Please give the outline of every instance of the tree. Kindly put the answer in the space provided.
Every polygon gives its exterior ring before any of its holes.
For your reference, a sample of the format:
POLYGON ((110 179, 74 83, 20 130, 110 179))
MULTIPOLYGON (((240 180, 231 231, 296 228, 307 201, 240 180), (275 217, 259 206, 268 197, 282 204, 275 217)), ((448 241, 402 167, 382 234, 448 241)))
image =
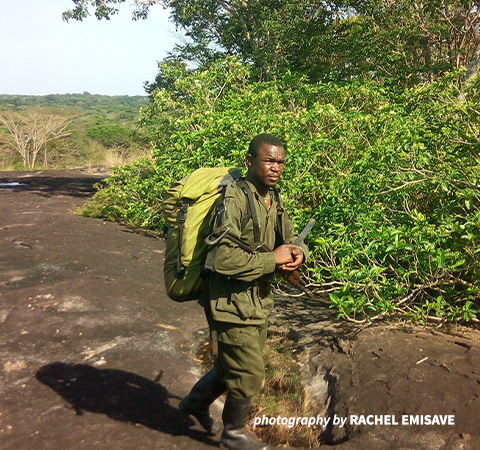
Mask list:
POLYGON ((2 125, 2 132, 0 136, 0 143, 17 152, 22 158, 24 166, 33 170, 39 152, 43 149, 45 153, 45 162, 47 153, 47 144, 52 141, 68 136, 70 132, 68 128, 71 118, 55 114, 43 113, 33 110, 27 110, 24 114, 11 111, 0 113, 0 125, 2 125))
POLYGON ((177 58, 167 58, 158 63, 159 71, 154 81, 150 83, 146 82, 144 86, 146 92, 151 96, 152 96, 155 90, 158 89, 176 90, 175 81, 185 76, 189 71, 186 63, 177 58))
POLYGON ((97 141, 106 148, 110 148, 125 149, 132 145, 135 134, 134 131, 127 127, 116 124, 100 124, 87 129, 86 136, 97 141))
MULTIPOLYGON (((191 41, 174 49, 171 55, 183 61, 194 61, 205 67, 214 59, 233 55, 252 65, 255 70, 252 75, 261 80, 276 78, 287 71, 307 74, 311 80, 364 78, 380 80, 394 78, 408 84, 431 80, 448 70, 469 65, 475 58, 475 50, 480 42, 480 0, 413 0, 408 2, 397 0, 135 0, 134 19, 145 19, 152 5, 159 5, 171 11, 171 18, 177 26, 183 28, 191 41)), ((93 7, 96 18, 109 18, 118 12, 123 0, 74 0, 75 8, 64 13, 64 19, 83 20, 93 7)))
POLYGON ((480 2, 468 0, 416 0, 407 2, 398 0, 352 0, 347 2, 355 12, 355 19, 361 19, 361 23, 357 20, 355 24, 358 32, 346 38, 348 45, 344 47, 346 53, 342 56, 348 65, 356 58, 347 48, 364 48, 360 54, 364 60, 356 59, 357 63, 356 69, 362 73, 369 72, 376 76, 381 75, 392 77, 404 76, 411 84, 416 82, 431 81, 446 71, 468 66, 474 60, 475 50, 480 42, 479 26, 480 22, 480 2), (354 37, 357 45, 350 39, 354 37))
MULTIPOLYGON (((334 2, 326 0, 291 0, 286 2, 278 0, 135 0, 134 19, 147 18, 149 8, 154 5, 160 5, 171 10, 171 18, 176 25, 184 29, 191 42, 174 48, 173 56, 204 63, 219 58, 231 55, 237 56, 245 62, 250 62, 257 70, 259 78, 272 78, 277 71, 293 68, 301 68, 309 50, 309 42, 314 35, 323 32, 326 24, 330 23, 335 16, 337 9, 334 2)), ((89 10, 93 7, 95 16, 99 19, 109 19, 119 11, 119 6, 125 0, 73 0, 76 6, 63 14, 64 20, 82 20, 90 14, 89 10)))

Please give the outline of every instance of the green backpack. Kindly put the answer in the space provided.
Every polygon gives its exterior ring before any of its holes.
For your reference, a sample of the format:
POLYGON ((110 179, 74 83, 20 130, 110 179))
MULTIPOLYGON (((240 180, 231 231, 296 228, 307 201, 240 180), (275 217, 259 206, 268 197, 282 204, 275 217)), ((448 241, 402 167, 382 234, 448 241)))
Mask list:
POLYGON ((163 199, 163 212, 168 226, 165 255, 164 278, 167 294, 172 299, 179 302, 198 299, 203 289, 205 281, 204 273, 204 264, 208 249, 205 238, 212 233, 215 219, 217 215, 217 205, 222 194, 230 183, 241 178, 240 169, 232 167, 222 168, 202 168, 195 171, 188 176, 173 184, 165 193, 163 199))

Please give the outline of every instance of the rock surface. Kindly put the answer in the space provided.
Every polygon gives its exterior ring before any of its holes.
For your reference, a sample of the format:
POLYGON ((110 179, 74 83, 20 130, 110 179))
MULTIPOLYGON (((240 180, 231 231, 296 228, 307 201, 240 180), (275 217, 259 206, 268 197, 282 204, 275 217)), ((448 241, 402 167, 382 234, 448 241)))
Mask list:
POLYGON ((441 330, 428 327, 385 323, 363 326, 336 320, 334 314, 323 305, 308 299, 295 300, 279 297, 273 317, 271 331, 285 334, 298 343, 304 383, 320 415, 333 418, 321 434, 321 442, 341 448, 394 449, 478 449, 480 444, 480 332, 471 328, 452 326, 441 330), (332 426, 334 416, 346 423, 332 426))
MULTIPOLYGON (((218 438, 205 436, 199 427, 176 409, 180 398, 187 394, 201 370, 196 348, 206 337, 206 323, 197 303, 176 304, 167 298, 163 289, 162 268, 164 243, 154 235, 135 231, 120 225, 74 215, 75 210, 94 193, 93 185, 106 174, 78 170, 35 172, 0 172, 0 419, 1 449, 204 449, 218 447, 218 438)), ((273 333, 286 333, 297 341, 304 378, 320 415, 343 418, 376 416, 391 417, 430 415, 454 415, 455 425, 368 425, 328 426, 320 436, 325 445, 341 449, 477 449, 480 444, 480 332, 460 327, 443 330, 387 324, 361 327, 336 319, 326 307, 311 300, 293 300, 280 296, 271 327, 273 333)), ((222 404, 215 404, 213 414, 219 419, 222 404)))

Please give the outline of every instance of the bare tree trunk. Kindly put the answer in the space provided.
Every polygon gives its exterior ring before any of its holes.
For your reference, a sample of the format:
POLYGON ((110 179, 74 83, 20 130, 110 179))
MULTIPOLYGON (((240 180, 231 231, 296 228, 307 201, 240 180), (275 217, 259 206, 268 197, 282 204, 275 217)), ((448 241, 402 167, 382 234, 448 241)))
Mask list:
POLYGON ((39 153, 43 148, 45 152, 45 162, 47 157, 47 145, 50 141, 64 137, 70 134, 67 129, 72 119, 60 115, 41 113, 35 110, 22 114, 11 112, 5 112, 0 115, 0 125, 3 125, 4 131, 2 136, 0 136, 0 142, 19 153, 26 168, 33 169, 37 157, 39 153))
POLYGON ((479 73, 480 63, 480 43, 479 43, 476 48, 471 60, 467 68, 467 72, 464 81, 467 82, 474 78, 479 73))

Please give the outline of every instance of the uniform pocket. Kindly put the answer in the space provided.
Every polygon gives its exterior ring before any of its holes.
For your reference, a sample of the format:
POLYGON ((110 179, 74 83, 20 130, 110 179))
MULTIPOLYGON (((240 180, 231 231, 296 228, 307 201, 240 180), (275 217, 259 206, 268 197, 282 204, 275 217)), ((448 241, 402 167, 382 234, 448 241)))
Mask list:
POLYGON ((265 319, 268 315, 273 305, 273 299, 269 297, 261 299, 259 297, 258 286, 256 282, 247 282, 231 278, 227 280, 228 286, 223 295, 218 298, 215 309, 218 311, 231 313, 243 320, 257 319, 265 319))
POLYGON ((229 280, 230 283, 231 301, 236 308, 239 316, 243 319, 248 319, 255 315, 255 305, 253 301, 253 294, 252 290, 253 288, 252 284, 247 282, 234 279, 229 280))
POLYGON ((255 314, 256 306, 253 301, 252 294, 253 294, 252 290, 253 288, 252 284, 247 282, 231 278, 227 280, 228 288, 226 295, 218 299, 216 306, 217 310, 231 313, 236 315, 243 320, 249 319, 256 316, 255 314))
POLYGON ((242 347, 256 343, 259 339, 259 332, 257 326, 248 326, 219 322, 217 328, 217 338, 219 342, 233 346, 242 347))

